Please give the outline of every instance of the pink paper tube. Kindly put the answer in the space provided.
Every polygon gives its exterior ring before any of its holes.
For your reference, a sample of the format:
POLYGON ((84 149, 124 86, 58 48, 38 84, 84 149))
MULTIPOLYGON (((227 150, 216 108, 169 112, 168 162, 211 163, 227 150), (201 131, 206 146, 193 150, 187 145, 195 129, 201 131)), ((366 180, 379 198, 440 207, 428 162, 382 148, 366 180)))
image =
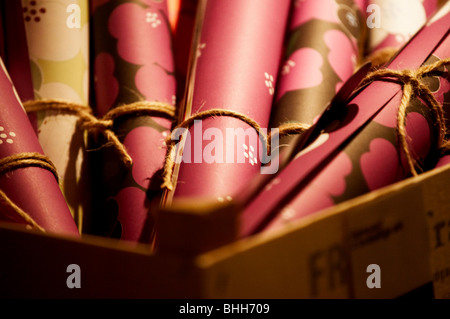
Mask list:
POLYGON ((177 97, 180 101, 183 96, 186 83, 187 72, 189 60, 189 53, 191 49, 193 31, 198 2, 198 0, 180 0, 180 8, 177 23, 174 32, 174 59, 176 68, 177 86, 177 97))
POLYGON ((0 2, 2 25, 2 58, 5 64, 7 70, 20 97, 23 102, 34 99, 34 95, 29 58, 25 28, 23 21, 23 9, 20 1, 8 1, 4 0, 0 2))
MULTIPOLYGON (((95 91, 95 107, 99 117, 118 106, 140 101, 161 102, 174 106, 176 102, 174 67, 171 42, 172 32, 168 17, 167 1, 92 1, 91 7, 93 35, 95 91)), ((100 179, 95 198, 99 202, 97 228, 102 235, 111 236, 134 242, 146 242, 151 241, 153 218, 149 212, 149 204, 161 195, 160 178, 166 152, 165 138, 170 132, 172 119, 157 116, 140 115, 117 119, 115 123, 115 132, 127 150, 133 161, 132 168, 125 167, 114 148, 105 148, 101 155, 98 164, 100 179)))
MULTIPOLYGON (((402 94, 401 86, 395 82, 376 81, 357 92, 343 105, 335 104, 318 120, 317 133, 306 146, 247 206, 242 214, 241 236, 246 236, 265 230, 274 230, 293 220, 296 220, 345 200, 393 183, 409 176, 410 171, 396 136, 397 116, 402 94)), ((394 70, 410 69, 414 70, 425 64, 432 63, 450 56, 450 41, 448 30, 450 23, 450 15, 448 11, 443 10, 405 46, 388 67, 394 70)), ((433 166, 437 159, 437 127, 430 109, 418 99, 413 99, 409 105, 405 122, 408 145, 413 158, 427 169, 433 166)), ((437 100, 442 104, 449 85, 445 77, 426 77, 427 85, 437 100)))
MULTIPOLYGON (((8 172, 0 177, 0 188, 8 197, 11 201, 26 213, 42 228, 48 232, 73 236, 78 236, 79 232, 59 187, 54 175, 46 169, 38 167, 25 167, 8 172)), ((16 93, 5 67, 1 61, 0 74, 0 93, 2 102, 0 116, 0 159, 24 153, 38 153, 44 155, 35 133, 16 93)), ((17 221, 17 215, 10 207, 0 200, 0 219, 4 221, 17 221)))
MULTIPOLYGON (((200 13, 197 17, 197 25, 202 24, 192 52, 196 55, 190 57, 193 61, 190 80, 185 98, 186 105, 181 115, 181 122, 201 112, 213 109, 222 109, 237 112, 255 121, 263 128, 267 128, 281 54, 290 1, 284 0, 243 1, 232 0, 228 1, 199 1, 200 13)), ((241 119, 225 116, 214 116, 195 123, 189 130, 190 139, 185 141, 182 157, 175 169, 176 190, 166 193, 165 203, 169 204, 172 198, 214 198, 220 201, 230 200, 245 187, 254 176, 259 174, 261 160, 258 155, 261 150, 261 141, 256 130, 241 119)))
MULTIPOLYGON (((293 2, 285 53, 276 90, 275 104, 272 110, 270 127, 277 127, 286 123, 297 123, 311 125, 316 117, 320 115, 342 85, 354 72, 358 65, 362 51, 365 32, 365 25, 364 13, 361 8, 361 3, 351 0, 342 1, 328 0, 306 0, 293 2)), ((293 134, 281 138, 280 143, 282 149, 295 140, 293 134)))

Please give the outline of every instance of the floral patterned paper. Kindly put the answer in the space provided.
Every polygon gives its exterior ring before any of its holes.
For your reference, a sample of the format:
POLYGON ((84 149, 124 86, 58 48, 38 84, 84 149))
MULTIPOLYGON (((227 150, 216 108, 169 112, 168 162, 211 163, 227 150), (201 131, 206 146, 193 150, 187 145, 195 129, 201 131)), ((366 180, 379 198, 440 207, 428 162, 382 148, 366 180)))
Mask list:
MULTIPOLYGON (((140 0, 120 1, 92 1, 91 14, 92 12, 94 47, 95 108, 98 116, 102 116, 117 106, 145 100, 162 102, 176 106, 176 86, 171 42, 172 32, 168 14, 167 1, 155 0, 140 0)), ((98 202, 98 210, 97 230, 101 234, 135 242, 148 242, 152 240, 154 222, 150 207, 152 202, 156 205, 161 194, 161 173, 166 153, 165 137, 169 134, 172 122, 168 119, 148 116, 138 116, 118 120, 115 130, 133 160, 132 168, 126 168, 112 149, 103 149, 97 164, 101 175, 95 197, 98 202)))
POLYGON ((25 27, 22 16, 23 16, 22 5, 20 1, 4 1, 1 9, 2 31, 0 44, 2 57, 8 72, 19 95, 22 102, 28 101, 34 99, 34 91, 31 77, 31 73, 25 27))
MULTIPOLYGON (((58 99, 88 106, 89 98, 88 86, 89 60, 89 33, 88 0, 22 0, 23 18, 25 25, 31 68, 35 99, 58 99)), ((77 124, 78 116, 59 114, 48 110, 29 114, 45 153, 54 162, 61 179, 60 186, 73 215, 81 232, 90 227, 90 194, 89 185, 90 185, 84 134, 77 124)))
POLYGON ((86 105, 88 101, 88 72, 89 68, 88 55, 88 39, 89 31, 87 1, 80 0, 76 1, 68 0, 22 0, 23 16, 26 28, 29 52, 32 65, 33 81, 36 98, 58 98, 86 105), (77 23, 79 18, 79 27, 77 23))
MULTIPOLYGON (((397 139, 396 126, 397 113, 401 98, 401 89, 398 84, 381 81, 375 81, 349 100, 345 105, 334 105, 334 120, 329 122, 327 126, 318 128, 321 132, 312 143, 298 153, 295 157, 275 179, 277 183, 272 182, 250 202, 243 212, 241 235, 246 236, 259 231, 279 228, 293 220, 299 219, 340 202, 393 183, 409 176, 409 170, 397 139)), ((394 69, 414 69, 450 56, 449 45, 448 26, 450 22, 450 12, 438 19, 432 20, 412 41, 405 46, 388 67, 394 69)), ((418 99, 413 99, 408 108, 405 122, 408 145, 414 159, 425 169, 433 168, 437 160, 437 127, 429 109, 418 99)), ((429 77, 424 80, 439 102, 443 104, 450 87, 447 76, 441 78, 429 77)))
MULTIPOLYGON (((270 127, 277 127, 285 123, 294 122, 305 124, 312 124, 314 120, 325 108, 345 81, 353 74, 356 68, 360 54, 360 42, 363 38, 365 23, 360 7, 352 0, 304 0, 293 2, 285 54, 276 91, 275 103, 271 116, 270 127)), ((293 140, 293 135, 281 139, 280 145, 285 145, 293 140)))

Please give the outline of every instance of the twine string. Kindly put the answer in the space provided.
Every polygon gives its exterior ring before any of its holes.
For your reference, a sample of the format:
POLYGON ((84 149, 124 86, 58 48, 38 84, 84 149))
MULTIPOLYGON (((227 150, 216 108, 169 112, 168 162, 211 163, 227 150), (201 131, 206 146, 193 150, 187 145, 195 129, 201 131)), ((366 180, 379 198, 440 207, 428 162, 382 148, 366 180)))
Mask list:
MULTIPOLYGON (((275 133, 280 137, 296 134, 302 134, 312 126, 313 125, 299 122, 287 122, 281 124, 277 127, 278 131, 278 132, 275 133)), ((268 149, 270 153, 271 148, 271 144, 272 136, 275 135, 270 132, 267 137, 268 141, 268 149)))
POLYGON ((406 158, 411 174, 415 176, 418 175, 416 168, 417 163, 411 154, 407 139, 406 125, 405 121, 407 108, 414 97, 418 97, 422 99, 429 108, 435 118, 438 129, 438 148, 448 147, 448 142, 446 141, 447 131, 443 107, 436 99, 430 89, 421 81, 424 77, 431 76, 439 76, 443 72, 438 69, 450 65, 450 58, 447 58, 428 65, 424 65, 415 70, 404 70, 380 69, 369 73, 361 83, 361 87, 373 81, 379 81, 394 80, 402 85, 402 96, 397 115, 397 134, 401 148, 406 158))
MULTIPOLYGON (((90 132, 97 131, 101 132, 107 138, 108 142, 115 146, 125 164, 132 165, 132 160, 125 148, 112 130, 115 119, 123 116, 132 115, 146 115, 167 117, 173 119, 175 115, 175 107, 166 103, 142 101, 117 107, 109 112, 102 118, 98 119, 91 113, 91 109, 86 106, 62 100, 53 99, 51 100, 40 100, 28 101, 23 104, 26 112, 53 111, 77 116, 82 128, 90 132)), ((4 175, 16 169, 30 167, 38 167, 43 168, 51 172, 59 183, 59 177, 56 168, 49 158, 39 153, 20 153, 0 159, 0 175, 4 175)), ((14 214, 8 214, 10 219, 26 224, 28 228, 35 229, 45 232, 43 228, 27 213, 12 201, 3 190, 0 190, 0 202, 11 208, 14 214)))
POLYGON ((59 178, 56 168, 49 158, 39 153, 30 152, 32 153, 23 153, 17 154, 0 159, 0 175, 4 175, 9 172, 16 169, 20 168, 31 167, 29 166, 40 167, 49 170, 55 177, 58 182, 59 178))
MULTIPOLYGON (((401 102, 398 109, 397 124, 397 133, 401 148, 406 158, 410 171, 413 175, 417 175, 416 165, 417 164, 410 151, 407 139, 406 125, 405 121, 407 108, 414 97, 420 97, 430 109, 436 119, 439 130, 438 142, 439 148, 445 147, 450 148, 450 143, 444 140, 447 133, 443 108, 426 85, 421 82, 424 77, 431 76, 439 76, 440 68, 450 64, 450 59, 441 60, 429 65, 422 66, 416 70, 401 70, 381 69, 373 71, 364 78, 359 87, 361 87, 375 81, 385 81, 389 79, 394 79, 402 85, 402 95, 401 102)), ((233 111, 221 109, 214 109, 198 113, 178 124, 175 128, 188 128, 193 124, 195 120, 201 120, 209 117, 220 116, 229 116, 237 118, 245 122, 255 129, 257 132, 261 132, 259 124, 245 115, 233 111)), ((176 150, 175 149, 175 140, 171 134, 166 142, 168 148, 163 173, 163 183, 161 187, 171 191, 173 190, 172 175, 175 163, 176 150)), ((280 125, 278 135, 281 136, 292 134, 301 134, 310 128, 311 125, 303 123, 288 122, 280 125)), ((270 132, 264 139, 268 150, 270 151, 272 134, 270 132)))
MULTIPOLYGON (((139 115, 165 116, 171 119, 175 118, 175 107, 166 103, 156 102, 141 101, 126 105, 119 106, 111 110, 105 115, 99 119, 93 115, 90 107, 67 101, 55 99, 32 100, 24 103, 24 107, 27 112, 50 111, 55 111, 79 117, 80 127, 90 132, 99 132, 105 136, 109 144, 113 145, 118 152, 123 162, 128 166, 132 164, 132 159, 129 155, 124 145, 120 141, 113 130, 114 121, 120 117, 128 115, 138 116, 139 115)), ((173 132, 178 128, 183 128, 187 129, 193 124, 195 120, 201 120, 212 117, 225 116, 237 118, 246 123, 257 131, 263 139, 267 150, 270 150, 270 138, 262 133, 260 125, 255 121, 247 116, 238 112, 224 109, 212 109, 206 111, 200 112, 190 117, 176 126, 172 131, 173 132)), ((163 172, 163 183, 160 187, 172 190, 173 186, 171 182, 174 164, 175 154, 175 141, 170 134, 166 142, 168 147, 163 172)), ((279 136, 284 135, 303 132, 310 126, 300 123, 286 123, 279 127, 279 136)))
MULTIPOLYGON (((0 159, 0 175, 2 176, 16 169, 30 167, 39 167, 50 171, 55 177, 58 182, 58 175, 55 167, 49 158, 39 153, 29 152, 31 153, 23 153, 17 154, 0 159)), ((0 190, 0 202, 9 207, 14 211, 14 215, 8 215, 11 219, 21 223, 25 223, 28 228, 35 229, 44 232, 45 231, 30 215, 23 210, 10 199, 3 190, 0 190)))
POLYGON ((113 130, 114 120, 126 116, 139 116, 143 115, 156 116, 160 116, 168 118, 172 120, 175 116, 175 106, 166 103, 160 102, 139 101, 134 103, 119 106, 111 110, 100 119, 93 115, 90 107, 75 103, 62 100, 53 99, 49 100, 36 100, 25 102, 24 107, 27 112, 54 111, 77 116, 81 128, 91 133, 97 132, 102 134, 108 142, 101 146, 112 145, 117 151, 121 159, 126 166, 131 166, 133 162, 125 147, 113 130))
MULTIPOLYGON (((380 69, 373 71, 367 75, 359 86, 363 86, 374 81, 384 81, 394 79, 402 85, 402 98, 398 109, 397 124, 398 138, 412 175, 417 175, 416 162, 411 154, 408 144, 405 121, 406 117, 406 109, 414 97, 420 97, 429 107, 436 119, 439 129, 438 146, 450 148, 450 144, 445 139, 447 133, 443 109, 430 90, 421 80, 427 76, 440 75, 436 72, 442 67, 450 64, 450 59, 444 59, 431 64, 422 66, 416 70, 402 70, 380 69)), ((132 160, 124 146, 113 131, 114 120, 124 115, 162 115, 173 119, 175 115, 175 107, 164 103, 143 101, 117 107, 113 109, 100 119, 96 118, 91 112, 89 107, 65 101, 53 100, 39 100, 27 102, 23 105, 28 112, 33 112, 45 110, 61 111, 79 116, 82 127, 90 132, 97 131, 103 134, 109 142, 116 148, 124 163, 128 165, 132 165, 132 160)), ((271 132, 266 136, 262 134, 260 125, 255 121, 247 116, 238 112, 224 109, 212 109, 197 113, 183 121, 173 128, 172 133, 179 128, 189 129, 195 121, 218 116, 224 116, 236 118, 246 123, 257 131, 263 138, 268 151, 270 148, 271 132)), ((165 141, 168 147, 164 164, 161 189, 173 190, 172 177, 175 161, 176 152, 175 141, 171 133, 165 141)), ((311 125, 300 123, 284 123, 278 127, 278 135, 300 134, 309 129, 311 125)))
POLYGON ((188 118, 180 123, 172 130, 172 134, 165 140, 168 148, 163 170, 163 182, 160 188, 171 191, 175 188, 172 182, 172 176, 175 164, 176 150, 176 144, 177 140, 173 138, 173 134, 179 128, 188 129, 193 125, 195 120, 203 120, 209 118, 220 116, 231 117, 241 120, 253 128, 263 140, 266 149, 270 148, 267 136, 262 131, 258 122, 243 114, 235 111, 215 108, 197 113, 188 118))
MULTIPOLYGON (((398 49, 396 48, 388 48, 379 50, 374 53, 365 59, 359 59, 360 62, 356 66, 361 66, 370 61, 372 65, 372 69, 376 69, 381 66, 390 61, 391 58, 397 53, 398 49)), ((278 136, 280 137, 288 135, 297 134, 302 134, 312 126, 312 124, 305 123, 299 122, 286 122, 278 125, 278 136)), ((269 134, 268 139, 269 143, 271 140, 271 134, 269 134)))

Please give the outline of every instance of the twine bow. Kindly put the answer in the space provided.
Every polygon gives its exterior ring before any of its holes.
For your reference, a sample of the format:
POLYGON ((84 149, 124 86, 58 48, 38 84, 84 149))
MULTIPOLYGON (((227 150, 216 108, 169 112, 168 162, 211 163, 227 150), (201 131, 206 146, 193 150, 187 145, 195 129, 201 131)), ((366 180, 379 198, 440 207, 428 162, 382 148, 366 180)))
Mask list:
POLYGON ((412 156, 408 146, 405 121, 406 117, 406 110, 411 101, 415 97, 420 97, 430 109, 435 118, 439 130, 438 139, 438 147, 441 149, 447 145, 446 139, 447 131, 443 107, 436 99, 431 91, 422 81, 424 77, 431 76, 441 76, 443 72, 438 69, 450 65, 450 57, 428 65, 424 65, 415 70, 411 70, 407 69, 403 70, 381 69, 369 73, 361 83, 361 87, 374 81, 380 81, 394 80, 402 85, 402 96, 398 111, 397 120, 397 128, 398 136, 402 150, 404 153, 411 173, 415 176, 418 174, 416 168, 416 162, 412 156))

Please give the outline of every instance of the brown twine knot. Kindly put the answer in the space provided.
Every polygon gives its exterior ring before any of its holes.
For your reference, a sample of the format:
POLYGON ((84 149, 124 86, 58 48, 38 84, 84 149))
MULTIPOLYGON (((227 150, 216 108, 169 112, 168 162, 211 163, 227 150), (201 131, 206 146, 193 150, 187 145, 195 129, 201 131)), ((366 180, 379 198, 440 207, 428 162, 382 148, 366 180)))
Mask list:
POLYGON ((173 137, 173 133, 178 129, 182 128, 187 129, 191 127, 195 120, 202 120, 208 118, 219 116, 233 117, 244 122, 253 128, 262 138, 265 146, 269 149, 267 136, 262 131, 260 125, 256 121, 241 113, 235 111, 223 109, 211 109, 206 111, 200 112, 193 115, 180 123, 172 130, 172 134, 167 137, 166 142, 168 148, 165 162, 163 170, 163 182, 161 186, 162 189, 166 189, 172 191, 174 186, 172 182, 172 176, 175 163, 176 149, 176 141, 173 137))
MULTIPOLYGON (((50 171, 55 177, 57 181, 59 180, 56 168, 49 158, 39 153, 28 153, 23 153, 17 154, 0 159, 0 175, 2 176, 16 169, 30 167, 39 167, 50 171)), ((16 214, 8 217, 18 222, 25 223, 28 228, 39 230, 45 233, 45 231, 32 217, 13 202, 6 194, 3 190, 0 190, 0 201, 5 205, 10 207, 16 214)))
POLYGON ((398 111, 397 120, 397 134, 403 151, 407 160, 412 175, 417 176, 416 166, 417 164, 412 156, 408 146, 405 121, 406 117, 406 110, 411 101, 414 97, 420 97, 431 110, 436 120, 439 129, 438 142, 438 148, 448 147, 448 142, 446 141, 447 131, 443 107, 436 99, 430 89, 421 81, 424 77, 431 76, 441 76, 442 72, 439 69, 450 64, 450 57, 428 65, 424 65, 415 70, 411 70, 407 69, 403 70, 381 69, 369 73, 361 83, 360 87, 368 84, 374 81, 392 81, 397 82, 402 85, 402 96, 398 111))
POLYGON ((72 102, 56 99, 28 101, 24 103, 24 107, 27 112, 48 111, 54 111, 77 116, 79 119, 80 127, 89 132, 97 132, 102 134, 108 140, 102 147, 109 145, 114 146, 123 162, 128 166, 131 166, 133 162, 125 147, 113 130, 114 120, 124 116, 138 116, 143 115, 167 117, 172 120, 175 116, 175 106, 161 102, 140 101, 129 104, 118 106, 111 110, 100 119, 94 116, 90 107, 72 102))

